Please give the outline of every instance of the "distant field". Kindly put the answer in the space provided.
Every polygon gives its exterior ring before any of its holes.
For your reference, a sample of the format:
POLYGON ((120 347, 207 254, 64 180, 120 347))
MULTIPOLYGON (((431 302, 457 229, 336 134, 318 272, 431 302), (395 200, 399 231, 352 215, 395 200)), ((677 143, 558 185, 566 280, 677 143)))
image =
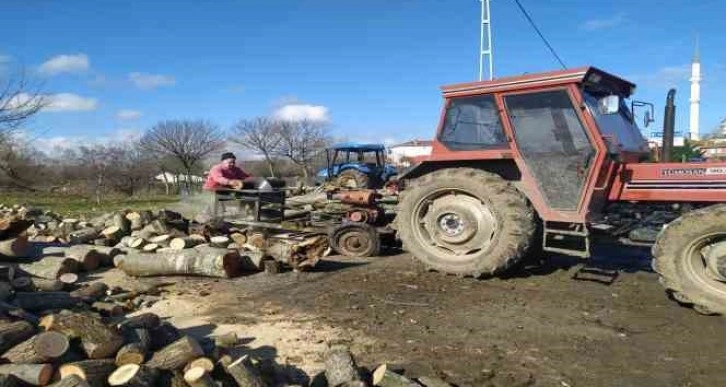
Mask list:
POLYGON ((179 201, 178 196, 148 196, 130 197, 110 196, 103 199, 99 206, 95 200, 79 196, 45 194, 33 193, 0 193, 0 203, 8 206, 18 204, 36 207, 56 212, 61 215, 68 217, 90 216, 112 211, 126 209, 136 210, 147 209, 162 209, 179 201))

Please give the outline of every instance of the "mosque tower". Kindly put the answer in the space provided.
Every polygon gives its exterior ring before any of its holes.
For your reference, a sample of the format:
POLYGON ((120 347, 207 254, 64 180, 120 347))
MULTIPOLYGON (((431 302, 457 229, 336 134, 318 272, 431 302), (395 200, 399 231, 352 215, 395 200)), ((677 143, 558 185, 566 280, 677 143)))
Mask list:
POLYGON ((689 136, 691 140, 699 140, 699 126, 700 104, 700 90, 701 74, 700 51, 698 42, 697 40, 692 65, 691 84, 690 107, 690 115, 689 136))

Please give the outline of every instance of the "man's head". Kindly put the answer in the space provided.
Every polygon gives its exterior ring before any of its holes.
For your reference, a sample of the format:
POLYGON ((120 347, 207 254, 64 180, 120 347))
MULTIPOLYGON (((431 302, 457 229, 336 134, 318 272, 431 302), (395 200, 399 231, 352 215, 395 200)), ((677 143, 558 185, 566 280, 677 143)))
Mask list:
POLYGON ((230 152, 226 152, 222 154, 221 159, 221 163, 224 167, 228 169, 234 167, 236 163, 236 158, 234 154, 230 152))

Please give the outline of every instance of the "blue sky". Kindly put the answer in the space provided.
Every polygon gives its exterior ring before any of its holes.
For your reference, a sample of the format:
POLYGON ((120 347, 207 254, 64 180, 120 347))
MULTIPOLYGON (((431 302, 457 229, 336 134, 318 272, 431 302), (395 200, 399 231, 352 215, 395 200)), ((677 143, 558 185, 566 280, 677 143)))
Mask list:
MULTIPOLYGON (((398 141, 432 136, 442 103, 439 88, 443 84, 474 80, 478 75, 479 2, 475 0, 245 0, 105 1, 3 0, 0 4, 0 65, 5 75, 23 65, 33 77, 43 82, 44 92, 56 95, 55 111, 43 112, 25 128, 46 138, 41 144, 70 144, 89 139, 117 140, 141 132, 163 118, 206 118, 226 129, 238 119, 283 112, 329 118, 334 135, 356 139, 398 141)), ((522 1, 569 67, 592 64, 630 79, 638 84, 637 98, 656 103, 657 122, 648 130, 660 127, 665 94, 670 86, 677 86, 678 129, 688 126, 688 79, 696 34, 700 35, 704 80, 702 88, 702 133, 712 130, 725 115, 726 88, 721 86, 726 77, 726 34, 722 33, 726 3, 714 0, 611 0, 606 2, 579 0, 522 1)), ((492 0, 496 76, 557 69, 558 65, 510 0, 492 0)))

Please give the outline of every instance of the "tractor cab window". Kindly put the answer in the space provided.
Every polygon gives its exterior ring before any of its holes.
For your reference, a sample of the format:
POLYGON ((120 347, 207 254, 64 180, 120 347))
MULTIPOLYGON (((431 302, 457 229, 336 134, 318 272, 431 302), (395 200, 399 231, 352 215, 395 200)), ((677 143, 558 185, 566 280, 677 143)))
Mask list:
POLYGON ((598 108, 598 100, 607 95, 601 95, 587 90, 583 93, 585 102, 590 112, 596 121, 599 129, 602 134, 609 142, 613 142, 610 151, 612 153, 618 153, 618 151, 637 152, 647 151, 647 144, 639 129, 636 124, 632 114, 628 108, 624 100, 621 100, 619 109, 617 113, 609 114, 602 114, 598 108))
POLYGON ((444 125, 439 136, 439 141, 451 150, 478 150, 506 146, 507 142, 493 95, 484 95, 473 97, 452 99, 447 107, 444 125))

